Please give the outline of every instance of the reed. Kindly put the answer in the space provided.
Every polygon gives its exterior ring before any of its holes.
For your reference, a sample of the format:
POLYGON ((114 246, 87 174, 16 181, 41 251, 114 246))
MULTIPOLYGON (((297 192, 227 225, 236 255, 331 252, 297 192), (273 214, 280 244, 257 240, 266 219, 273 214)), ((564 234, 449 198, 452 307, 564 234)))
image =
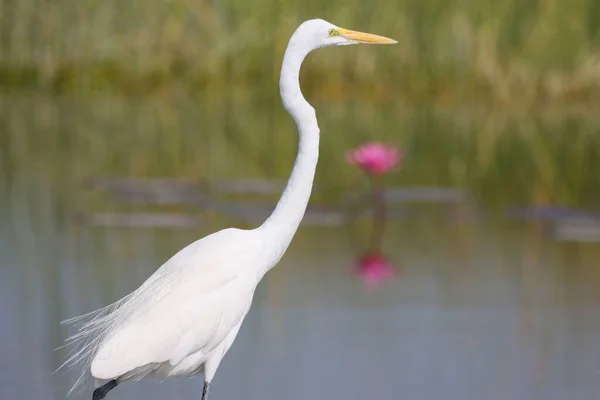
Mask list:
POLYGON ((302 20, 319 16, 341 25, 391 36, 400 41, 393 52, 369 48, 314 55, 306 67, 307 85, 318 85, 331 95, 345 90, 348 82, 375 98, 393 97, 411 100, 435 100, 443 103, 482 99, 501 103, 533 105, 555 102, 597 102, 600 79, 600 50, 598 46, 600 22, 600 4, 595 0, 436 0, 428 1, 346 0, 316 1, 256 0, 245 2, 230 0, 167 0, 148 2, 137 0, 65 0, 57 3, 40 0, 5 0, 0 6, 0 82, 3 86, 42 87, 62 92, 92 93, 103 91, 136 94, 184 85, 190 91, 215 91, 227 81, 242 85, 266 85, 276 79, 283 50, 292 31, 302 20))
MULTIPOLYGON (((107 96, 86 101, 79 97, 27 95, 0 96, 0 157, 1 183, 11 186, 24 179, 40 180, 55 187, 58 196, 76 199, 82 179, 93 176, 191 178, 199 181, 238 178, 287 179, 296 150, 297 138, 294 124, 279 103, 271 103, 261 98, 262 94, 232 88, 220 97, 205 94, 192 99, 188 94, 131 99, 120 96, 107 96)), ((344 151, 374 139, 401 148, 405 156, 402 173, 388 175, 389 186, 438 186, 464 188, 477 199, 489 205, 528 204, 542 191, 551 204, 586 206, 597 206, 600 189, 600 139, 597 134, 600 124, 597 115, 576 111, 562 112, 552 109, 536 114, 479 111, 471 106, 462 108, 433 106, 405 107, 396 103, 342 102, 314 99, 322 131, 321 157, 316 179, 319 190, 314 197, 315 202, 331 202, 341 195, 365 187, 364 177, 345 162, 344 151)))

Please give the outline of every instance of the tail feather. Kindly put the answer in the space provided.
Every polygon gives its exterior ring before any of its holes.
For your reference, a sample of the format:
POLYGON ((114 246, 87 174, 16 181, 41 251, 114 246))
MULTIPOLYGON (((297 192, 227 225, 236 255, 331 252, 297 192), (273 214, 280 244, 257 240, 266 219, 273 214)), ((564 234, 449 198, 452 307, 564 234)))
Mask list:
POLYGON ((90 373, 90 365, 106 337, 118 328, 142 313, 166 295, 173 283, 174 275, 171 270, 164 265, 136 290, 125 297, 112 304, 91 312, 62 321, 61 324, 74 326, 78 331, 67 338, 64 345, 58 349, 70 348, 66 355, 66 360, 59 366, 55 372, 62 370, 70 371, 75 368, 81 368, 82 372, 68 394, 75 392, 84 385, 85 379, 90 373))

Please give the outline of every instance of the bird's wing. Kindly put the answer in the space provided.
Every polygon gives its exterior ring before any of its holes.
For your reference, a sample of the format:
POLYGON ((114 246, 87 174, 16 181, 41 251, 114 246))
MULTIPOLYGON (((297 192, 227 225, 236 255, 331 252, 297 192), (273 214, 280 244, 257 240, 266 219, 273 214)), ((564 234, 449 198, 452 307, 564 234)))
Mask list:
POLYGON ((227 229, 206 237, 186 247, 168 261, 113 312, 109 314, 105 324, 109 325, 105 334, 94 355, 91 367, 92 375, 99 379, 113 379, 148 364, 170 362, 173 366, 190 354, 198 352, 207 353, 220 344, 225 337, 242 319, 248 311, 258 279, 252 267, 258 260, 260 242, 251 231, 227 229))

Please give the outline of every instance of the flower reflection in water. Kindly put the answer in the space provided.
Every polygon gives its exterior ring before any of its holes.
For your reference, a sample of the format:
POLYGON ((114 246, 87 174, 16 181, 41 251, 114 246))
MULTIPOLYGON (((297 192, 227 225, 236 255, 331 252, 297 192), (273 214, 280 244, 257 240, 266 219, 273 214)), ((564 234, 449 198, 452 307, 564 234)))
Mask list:
POLYGON ((392 263, 380 253, 368 253, 362 256, 358 261, 358 271, 359 275, 364 282, 369 285, 377 285, 397 276, 398 272, 392 263))

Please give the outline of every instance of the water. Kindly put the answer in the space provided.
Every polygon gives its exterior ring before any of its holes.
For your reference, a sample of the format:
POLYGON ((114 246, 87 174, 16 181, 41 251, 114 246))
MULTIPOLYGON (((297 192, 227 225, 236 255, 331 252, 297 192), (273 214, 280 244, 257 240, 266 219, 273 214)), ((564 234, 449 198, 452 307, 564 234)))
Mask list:
MULTIPOLYGON (((528 118, 524 125, 537 127, 536 133, 489 144, 473 135, 459 140, 443 140, 465 126, 480 132, 480 123, 446 125, 439 115, 419 112, 398 115, 380 130, 373 128, 367 137, 396 141, 425 161, 408 160, 405 170, 390 179, 395 184, 431 184, 466 187, 482 204, 469 210, 485 210, 485 217, 473 219, 448 218, 430 205, 411 217, 390 221, 383 249, 402 274, 376 289, 364 286, 353 270, 365 224, 348 227, 302 227, 280 265, 268 274, 257 291, 253 307, 215 379, 211 394, 214 399, 398 398, 592 400, 600 394, 599 244, 557 241, 548 225, 539 219, 519 222, 503 211, 513 205, 544 205, 556 202, 587 209, 597 169, 586 150, 596 139, 589 134, 596 123, 573 117, 550 125, 528 118), (560 137, 567 125, 571 128, 568 146, 560 137), (513 158, 508 162, 503 152, 508 142, 513 158), (469 163, 474 148, 479 164, 469 163), (451 163, 457 172, 444 174, 451 163)), ((101 307, 130 292, 178 249, 209 232, 231 225, 246 226, 233 218, 208 213, 198 226, 183 228, 143 228, 97 227, 75 222, 77 212, 116 210, 153 212, 161 207, 117 204, 81 187, 81 178, 97 175, 216 178, 286 177, 293 154, 293 140, 272 130, 280 124, 291 137, 293 129, 275 104, 270 118, 240 111, 253 105, 241 102, 227 115, 217 107, 216 117, 202 110, 208 103, 181 103, 184 107, 170 107, 166 100, 119 102, 111 98, 88 101, 17 95, 2 98, 0 167, 0 316, 3 322, 0 332, 0 399, 61 399, 75 379, 74 374, 53 373, 63 354, 55 350, 69 332, 58 321, 101 307), (259 150, 269 135, 284 150, 259 150), (244 117, 248 125, 235 128, 226 124, 244 117), (258 140, 242 133, 261 132, 258 140)), ((358 144, 371 117, 355 116, 354 125, 342 122, 351 110, 337 116, 326 112, 322 125, 333 133, 324 142, 319 183, 326 194, 315 196, 316 201, 334 198, 345 187, 361 188, 362 180, 334 150, 358 144), (340 140, 342 130, 350 139, 340 140)), ((200 398, 202 378, 177 378, 160 383, 152 380, 125 384, 111 392, 109 398, 200 398)), ((169 210, 190 212, 190 206, 167 206, 169 210)), ((73 398, 90 398, 90 391, 73 398)))

